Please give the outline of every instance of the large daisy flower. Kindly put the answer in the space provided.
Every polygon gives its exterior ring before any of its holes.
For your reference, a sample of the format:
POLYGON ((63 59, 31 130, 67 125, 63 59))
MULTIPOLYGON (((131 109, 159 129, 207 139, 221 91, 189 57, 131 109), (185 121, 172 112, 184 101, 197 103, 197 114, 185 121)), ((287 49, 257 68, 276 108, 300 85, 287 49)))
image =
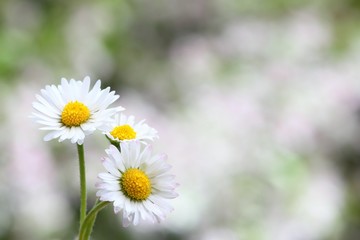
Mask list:
POLYGON ((90 134, 108 121, 110 121, 112 116, 123 109, 122 107, 110 108, 107 107, 120 97, 113 91, 110 92, 110 88, 101 89, 101 81, 98 80, 90 91, 90 77, 85 77, 83 81, 76 81, 72 79, 69 81, 64 78, 61 79, 61 85, 46 85, 45 89, 41 89, 41 95, 36 95, 37 101, 33 102, 33 107, 36 111, 30 115, 39 123, 45 125, 41 130, 46 130, 51 131, 44 138, 45 141, 58 138, 60 142, 66 139, 70 139, 72 143, 82 144, 86 135, 90 134))
POLYGON ((138 140, 144 142, 148 140, 152 141, 153 139, 158 137, 157 131, 153 128, 144 123, 145 119, 142 120, 136 123, 135 121, 135 117, 131 115, 128 118, 125 114, 119 113, 115 115, 115 116, 112 122, 106 125, 102 128, 107 137, 112 141, 117 142, 133 140, 138 140))
POLYGON ((142 220, 149 220, 152 222, 159 222, 165 218, 167 214, 174 209, 168 203, 169 199, 179 196, 174 190, 178 185, 174 180, 174 176, 167 173, 171 166, 165 162, 166 154, 153 155, 151 145, 147 145, 142 149, 142 144, 138 141, 120 142, 121 152, 116 147, 112 145, 106 151, 108 156, 103 159, 103 164, 107 171, 98 175, 100 182, 95 186, 99 189, 96 194, 102 201, 108 201, 113 203, 115 213, 122 212, 123 218, 123 226, 127 226, 131 224, 136 225, 142 220))

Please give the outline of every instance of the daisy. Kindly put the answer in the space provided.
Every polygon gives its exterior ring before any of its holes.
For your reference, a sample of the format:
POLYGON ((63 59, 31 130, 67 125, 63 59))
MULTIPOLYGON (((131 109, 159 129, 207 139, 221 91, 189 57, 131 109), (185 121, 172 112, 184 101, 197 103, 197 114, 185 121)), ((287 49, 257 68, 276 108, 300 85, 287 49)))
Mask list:
POLYGON ((107 171, 98 175, 100 181, 95 185, 98 189, 96 195, 103 201, 113 202, 114 212, 117 213, 122 211, 123 219, 123 226, 136 225, 142 220, 144 221, 149 220, 152 222, 159 222, 165 218, 167 214, 174 209, 168 203, 169 199, 179 196, 174 190, 177 186, 173 175, 168 174, 168 170, 172 167, 164 161, 167 159, 165 154, 153 155, 151 145, 147 145, 142 149, 139 141, 120 142, 121 152, 116 147, 112 145, 106 151, 108 156, 103 159, 103 164, 107 171))
POLYGON ((135 117, 131 115, 128 117, 124 114, 120 113, 116 114, 114 119, 111 123, 104 126, 103 130, 107 137, 113 142, 117 142, 133 140, 139 140, 142 142, 148 140, 152 141, 154 138, 158 138, 157 131, 153 128, 144 123, 145 119, 135 123, 135 117))
POLYGON ((90 77, 85 77, 83 81, 77 81, 73 79, 69 81, 64 78, 61 79, 61 85, 48 85, 41 89, 41 95, 36 95, 37 101, 33 102, 33 107, 36 111, 32 113, 31 117, 35 119, 38 123, 45 125, 41 130, 46 130, 51 131, 44 138, 45 141, 58 138, 60 142, 66 139, 70 139, 72 143, 83 144, 85 136, 90 134, 111 119, 112 115, 124 109, 122 107, 110 108, 107 107, 120 97, 113 91, 110 92, 110 88, 100 89, 101 83, 99 79, 90 91, 90 77))

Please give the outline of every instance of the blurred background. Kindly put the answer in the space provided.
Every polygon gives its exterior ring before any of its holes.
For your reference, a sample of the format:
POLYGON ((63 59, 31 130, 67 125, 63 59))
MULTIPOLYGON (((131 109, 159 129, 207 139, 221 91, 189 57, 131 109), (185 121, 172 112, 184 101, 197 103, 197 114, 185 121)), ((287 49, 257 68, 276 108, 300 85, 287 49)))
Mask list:
MULTIPOLYGON (((70 143, 42 142, 44 134, 28 117, 32 110, 31 104, 44 85, 60 83, 61 77, 80 79, 90 75, 93 84, 98 79, 121 95, 117 103, 127 109, 126 113, 135 115, 138 120, 145 118, 148 124, 158 130, 160 138, 154 145, 155 152, 165 152, 181 187, 177 189, 180 196, 172 202, 176 210, 161 224, 122 228, 120 219, 110 206, 98 215, 92 240, 130 239, 169 240, 360 240, 360 2, 355 0, 244 0, 159 0, 155 1, 125 0, 121 1, 103 0, 78 1, 68 0, 0 0, 0 119, 0 240, 73 240, 78 230, 79 186, 76 147, 70 143)), ((109 144, 100 133, 86 138, 85 145, 90 207, 95 200, 95 185, 97 173, 104 171, 100 160, 109 144)))

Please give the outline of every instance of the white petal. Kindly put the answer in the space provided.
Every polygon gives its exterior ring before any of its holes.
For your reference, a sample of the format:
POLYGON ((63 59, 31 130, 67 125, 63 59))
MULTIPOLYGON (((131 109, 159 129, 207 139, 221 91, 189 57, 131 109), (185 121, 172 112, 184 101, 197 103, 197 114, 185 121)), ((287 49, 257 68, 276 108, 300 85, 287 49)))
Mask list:
POLYGON ((149 200, 155 204, 155 205, 159 207, 164 211, 170 212, 173 211, 173 208, 168 202, 161 198, 155 195, 150 195, 149 200))
POLYGON ((116 168, 114 164, 109 159, 105 159, 102 163, 103 163, 103 165, 109 173, 116 177, 117 177, 121 178, 119 177, 121 176, 119 170, 117 169, 116 168))
POLYGON ((90 86, 90 77, 88 76, 86 76, 83 81, 80 94, 80 100, 82 101, 86 101, 86 97, 88 93, 90 86))
POLYGON ((56 116, 58 116, 60 112, 59 109, 57 109, 54 105, 50 103, 41 96, 40 95, 36 95, 36 98, 39 102, 41 104, 45 107, 46 107, 47 111, 56 116))
POLYGON ((156 191, 156 195, 158 195, 163 198, 170 199, 171 199, 175 198, 179 196, 179 194, 173 191, 156 191))
POLYGON ((120 179, 116 177, 109 173, 99 173, 98 176, 100 179, 105 180, 112 180, 117 181, 120 179))
POLYGON ((119 197, 119 192, 114 191, 110 191, 101 195, 101 200, 104 201, 114 201, 118 199, 119 197))
POLYGON ((35 96, 38 101, 43 105, 48 108, 49 108, 49 111, 51 111, 55 113, 60 113, 59 109, 47 98, 37 94, 36 96, 35 96))
POLYGON ((51 132, 44 137, 44 141, 48 141, 59 137, 63 132, 62 130, 57 130, 59 131, 55 131, 51 132))
POLYGON ((150 157, 152 153, 153 149, 152 145, 147 145, 143 150, 140 156, 139 157, 140 163, 139 163, 140 165, 144 163, 149 159, 150 159, 150 157))
POLYGON ((162 217, 160 218, 165 218, 165 217, 164 213, 160 210, 158 206, 153 203, 153 202, 147 200, 143 202, 145 208, 152 213, 156 215, 162 217))

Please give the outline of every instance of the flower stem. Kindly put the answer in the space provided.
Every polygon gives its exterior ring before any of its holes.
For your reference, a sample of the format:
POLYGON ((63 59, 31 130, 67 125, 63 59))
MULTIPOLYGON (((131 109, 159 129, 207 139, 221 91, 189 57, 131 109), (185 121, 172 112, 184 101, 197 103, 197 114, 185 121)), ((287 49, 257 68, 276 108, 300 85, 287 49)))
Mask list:
POLYGON ((88 214, 82 224, 81 224, 79 236, 79 240, 88 240, 92 231, 93 226, 97 215, 100 210, 101 210, 109 204, 109 202, 101 202, 97 204, 96 204, 88 214))
POLYGON ((81 196, 80 215, 80 227, 83 222, 86 216, 87 201, 86 184, 85 162, 84 153, 84 148, 82 144, 77 144, 77 146, 79 161, 80 181, 80 192, 81 196))
MULTIPOLYGON (((93 215, 95 216, 91 216, 89 221, 88 222, 87 226, 84 227, 86 227, 85 234, 84 236, 88 238, 90 237, 92 231, 96 218, 97 214, 93 215)), ((95 208, 98 204, 99 203, 99 199, 98 198, 94 204, 93 208, 95 208)))

